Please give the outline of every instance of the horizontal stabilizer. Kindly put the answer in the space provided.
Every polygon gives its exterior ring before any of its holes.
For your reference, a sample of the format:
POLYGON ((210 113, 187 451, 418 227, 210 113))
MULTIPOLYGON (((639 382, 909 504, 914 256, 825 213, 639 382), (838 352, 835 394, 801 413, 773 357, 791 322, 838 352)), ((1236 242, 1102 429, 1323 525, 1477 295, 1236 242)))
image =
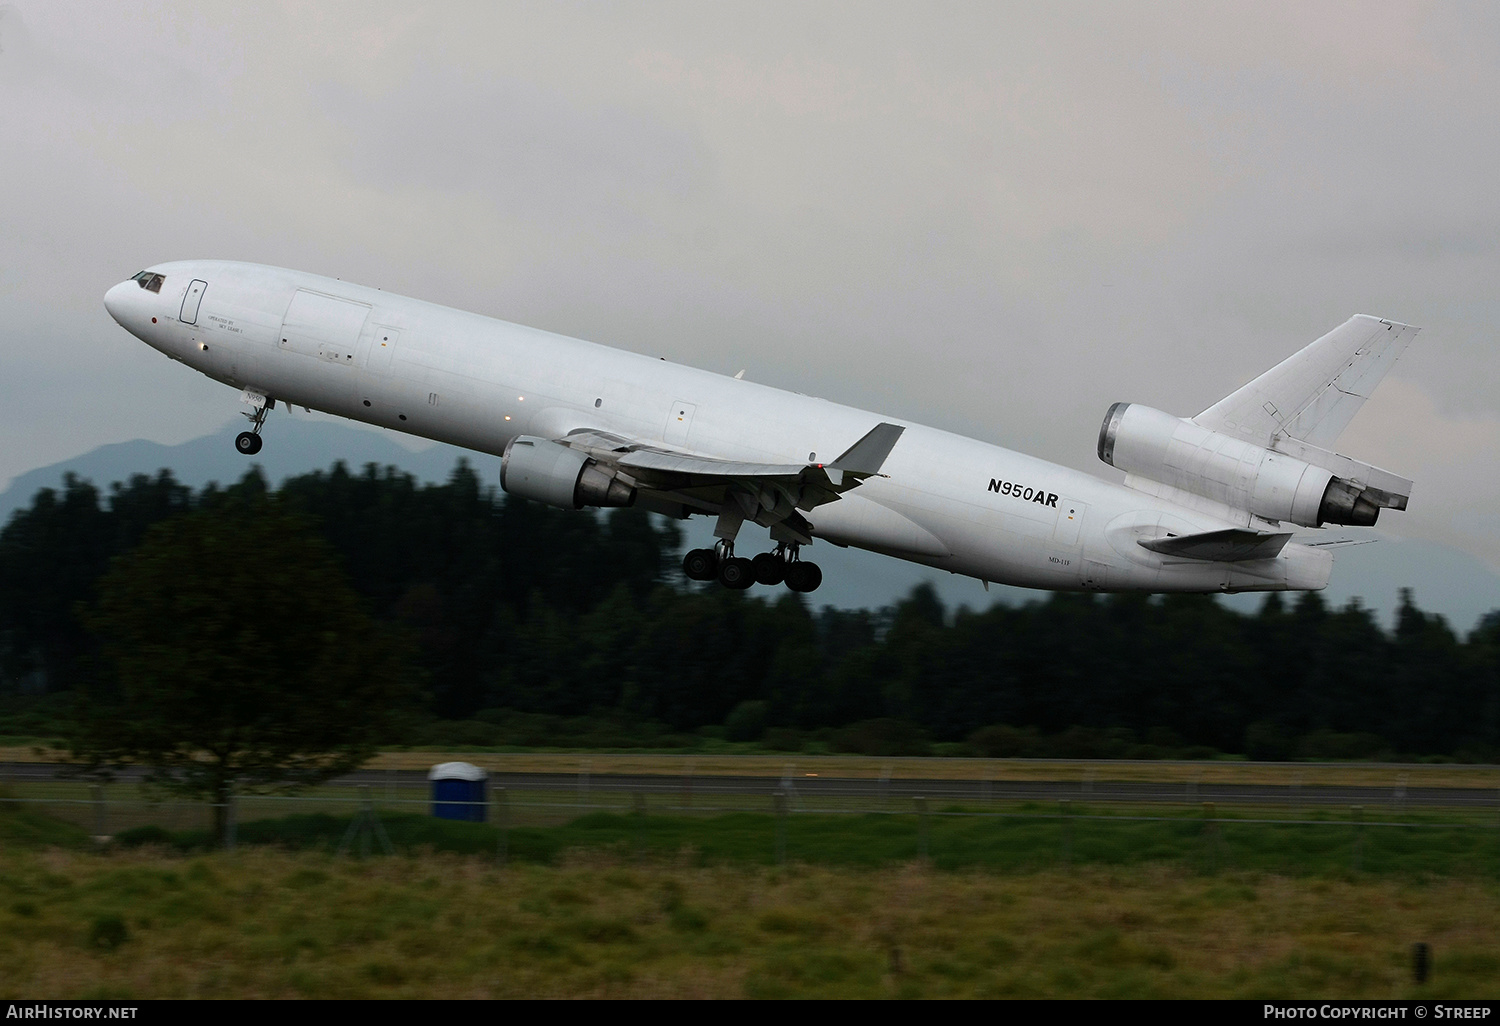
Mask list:
POLYGON ((1395 474, 1291 438, 1278 438, 1271 443, 1274 450, 1327 470, 1338 478, 1358 487, 1369 502, 1378 507, 1405 510, 1413 487, 1413 481, 1395 474))
POLYGON ((1233 528, 1197 534, 1142 540, 1138 543, 1147 549, 1167 555, 1216 562, 1235 562, 1275 558, 1293 536, 1289 533, 1266 534, 1249 530, 1233 528))
POLYGON ((886 459, 905 430, 904 426, 888 423, 881 423, 872 429, 848 450, 829 465, 829 469, 866 476, 878 474, 886 459))

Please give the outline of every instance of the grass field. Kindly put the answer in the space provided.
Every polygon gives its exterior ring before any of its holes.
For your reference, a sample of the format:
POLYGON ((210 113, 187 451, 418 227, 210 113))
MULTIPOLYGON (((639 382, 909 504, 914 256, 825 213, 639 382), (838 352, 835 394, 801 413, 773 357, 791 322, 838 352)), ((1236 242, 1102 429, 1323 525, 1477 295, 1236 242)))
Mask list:
MULTIPOLYGON (((930 817, 925 836, 917 816, 787 816, 745 813, 714 817, 590 814, 563 826, 511 829, 502 866, 493 827, 381 813, 398 855, 358 858, 333 855, 350 822, 321 814, 245 823, 235 852, 181 853, 166 844, 96 850, 83 830, 28 808, 0 804, 0 994, 7 998, 338 997, 1065 997, 1494 998, 1500 985, 1500 830, 1445 826, 1363 831, 1357 871, 1350 823, 1291 828, 1229 823, 930 817), (1410 950, 1418 940, 1432 945, 1433 977, 1421 988, 1411 982, 1410 950)), ((190 833, 156 836, 191 850, 190 833)))
POLYGON ((1 855, 0 988, 6 998, 370 997, 1494 997, 1500 975, 1500 895, 1493 881, 1466 879, 1302 879, 1250 873, 1202 876, 1163 865, 1012 874, 937 871, 918 863, 877 868, 709 866, 578 852, 554 864, 497 868, 491 859, 440 854, 360 860, 258 849, 183 859, 144 851, 103 856, 55 850, 1 855), (1433 976, 1422 988, 1410 983, 1409 946, 1419 939, 1433 946, 1433 976))

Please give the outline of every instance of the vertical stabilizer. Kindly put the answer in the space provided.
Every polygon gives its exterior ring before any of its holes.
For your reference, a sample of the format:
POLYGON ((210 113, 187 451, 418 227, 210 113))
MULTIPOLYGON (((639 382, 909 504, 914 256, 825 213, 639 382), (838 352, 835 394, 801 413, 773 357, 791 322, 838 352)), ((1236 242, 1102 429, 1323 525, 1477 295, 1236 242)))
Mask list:
POLYGON ((1200 426, 1267 447, 1277 437, 1296 439, 1321 448, 1330 448, 1418 331, 1415 327, 1366 315, 1357 315, 1192 419, 1200 426))

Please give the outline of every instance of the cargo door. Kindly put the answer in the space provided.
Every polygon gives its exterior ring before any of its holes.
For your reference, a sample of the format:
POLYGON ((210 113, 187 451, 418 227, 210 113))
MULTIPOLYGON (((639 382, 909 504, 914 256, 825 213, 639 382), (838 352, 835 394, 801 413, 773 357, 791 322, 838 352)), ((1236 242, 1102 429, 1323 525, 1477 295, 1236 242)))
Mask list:
POLYGON ((371 307, 367 305, 300 289, 295 295, 284 318, 279 344, 282 349, 321 359, 331 363, 352 366, 356 345, 371 307))

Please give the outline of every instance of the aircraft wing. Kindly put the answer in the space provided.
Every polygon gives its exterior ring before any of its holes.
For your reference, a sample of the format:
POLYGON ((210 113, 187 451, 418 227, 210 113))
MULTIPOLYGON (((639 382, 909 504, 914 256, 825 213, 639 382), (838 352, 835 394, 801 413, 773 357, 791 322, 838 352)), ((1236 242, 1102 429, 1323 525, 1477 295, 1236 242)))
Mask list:
POLYGON ((905 427, 883 422, 874 427, 831 463, 772 464, 725 460, 671 448, 659 442, 635 440, 608 432, 589 429, 574 431, 555 441, 586 453, 593 461, 627 475, 637 488, 650 494, 654 507, 682 506, 681 512, 714 512, 736 519, 747 519, 771 528, 773 539, 782 533, 786 539, 809 543, 811 526, 800 513, 838 499, 840 495, 877 474, 905 427))

